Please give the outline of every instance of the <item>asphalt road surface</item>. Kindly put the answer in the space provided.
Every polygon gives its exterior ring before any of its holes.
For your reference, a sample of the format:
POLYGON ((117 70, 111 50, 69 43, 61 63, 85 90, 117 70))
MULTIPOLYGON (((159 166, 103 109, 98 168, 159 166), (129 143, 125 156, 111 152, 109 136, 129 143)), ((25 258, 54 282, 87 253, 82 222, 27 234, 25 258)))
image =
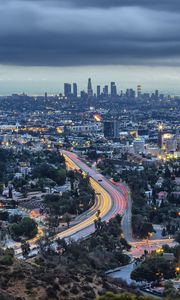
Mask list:
POLYGON ((88 166, 75 154, 65 150, 60 151, 64 156, 67 165, 69 169, 76 170, 81 170, 85 174, 87 174, 90 178, 90 183, 92 187, 95 191, 96 195, 98 195, 97 210, 95 206, 93 209, 93 213, 87 213, 87 218, 83 219, 79 224, 77 224, 70 228, 58 234, 55 238, 72 238, 76 240, 86 237, 95 231, 94 222, 97 219, 96 214, 98 209, 101 211, 100 216, 102 220, 107 222, 116 215, 119 214, 123 215, 126 208, 127 203, 127 199, 124 195, 123 191, 116 188, 116 186, 105 178, 95 170, 92 169, 88 166))

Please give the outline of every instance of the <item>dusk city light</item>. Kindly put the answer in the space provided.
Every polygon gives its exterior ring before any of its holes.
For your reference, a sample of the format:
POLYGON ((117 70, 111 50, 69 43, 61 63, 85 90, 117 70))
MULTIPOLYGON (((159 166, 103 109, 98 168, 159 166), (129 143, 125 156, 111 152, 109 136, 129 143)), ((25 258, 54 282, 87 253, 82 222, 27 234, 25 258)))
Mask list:
POLYGON ((0 300, 180 300, 180 33, 180 0, 0 0, 0 224, 0 300))

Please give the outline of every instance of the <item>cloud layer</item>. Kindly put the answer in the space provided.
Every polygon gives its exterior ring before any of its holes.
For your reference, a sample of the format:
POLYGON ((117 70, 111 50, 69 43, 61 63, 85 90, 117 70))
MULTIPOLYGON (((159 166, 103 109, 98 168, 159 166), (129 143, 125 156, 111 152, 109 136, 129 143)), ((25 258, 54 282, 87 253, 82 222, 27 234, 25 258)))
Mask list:
POLYGON ((0 0, 0 64, 8 64, 30 66, 68 66, 121 64, 130 65, 140 64, 145 65, 175 65, 180 64, 180 36, 179 32, 180 24, 180 0, 174 0, 171 1, 163 0, 72 0, 0 0))

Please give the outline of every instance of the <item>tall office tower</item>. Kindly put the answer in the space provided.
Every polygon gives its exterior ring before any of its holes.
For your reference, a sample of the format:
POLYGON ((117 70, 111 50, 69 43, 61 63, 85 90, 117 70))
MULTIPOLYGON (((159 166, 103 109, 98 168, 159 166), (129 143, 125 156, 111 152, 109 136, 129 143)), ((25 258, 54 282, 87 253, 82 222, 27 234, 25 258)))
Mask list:
POLYGON ((157 90, 155 90, 155 100, 158 100, 159 98, 159 91, 157 90))
POLYGON ((111 139, 114 138, 118 138, 119 136, 119 124, 118 120, 112 120, 108 121, 105 121, 104 124, 104 137, 111 139))
POLYGON ((117 96, 117 89, 115 83, 116 82, 111 82, 111 96, 114 97, 112 96, 117 96))
POLYGON ((81 99, 86 99, 87 98, 87 94, 84 90, 80 92, 80 95, 81 99))
POLYGON ((103 89, 103 94, 106 96, 108 96, 108 85, 105 85, 103 89))
POLYGON ((76 99, 77 97, 77 83, 73 83, 73 95, 76 99))
POLYGON ((99 84, 97 87, 97 97, 100 97, 101 93, 101 88, 99 84))
POLYGON ((137 97, 140 98, 141 98, 141 85, 137 85, 137 97))
POLYGON ((93 91, 92 87, 91 78, 89 78, 88 81, 88 90, 87 88, 88 97, 92 97, 93 95, 93 91))
POLYGON ((71 94, 71 84, 67 83, 64 83, 64 93, 65 97, 69 97, 71 94))
POLYGON ((135 97, 135 91, 132 89, 127 89, 126 92, 126 97, 130 99, 134 99, 135 97))

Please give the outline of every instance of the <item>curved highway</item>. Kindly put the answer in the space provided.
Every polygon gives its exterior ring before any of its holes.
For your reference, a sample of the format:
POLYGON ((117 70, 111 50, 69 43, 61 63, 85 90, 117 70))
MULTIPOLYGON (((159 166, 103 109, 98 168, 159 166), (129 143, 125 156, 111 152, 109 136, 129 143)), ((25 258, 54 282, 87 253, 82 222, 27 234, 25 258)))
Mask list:
POLYGON ((118 214, 123 214, 127 203, 127 199, 124 195, 123 190, 122 192, 116 189, 115 185, 110 182, 106 179, 100 174, 93 170, 89 167, 75 154, 65 150, 61 151, 65 159, 66 164, 68 168, 73 170, 77 170, 81 169, 83 173, 87 174, 90 178, 90 183, 95 192, 97 196, 97 202, 95 206, 89 211, 88 211, 86 216, 81 222, 66 230, 56 235, 56 238, 72 238, 76 240, 87 237, 90 234, 95 231, 94 225, 94 221, 97 219, 96 215, 98 208, 101 212, 100 216, 103 221, 109 221, 113 217, 118 214))

